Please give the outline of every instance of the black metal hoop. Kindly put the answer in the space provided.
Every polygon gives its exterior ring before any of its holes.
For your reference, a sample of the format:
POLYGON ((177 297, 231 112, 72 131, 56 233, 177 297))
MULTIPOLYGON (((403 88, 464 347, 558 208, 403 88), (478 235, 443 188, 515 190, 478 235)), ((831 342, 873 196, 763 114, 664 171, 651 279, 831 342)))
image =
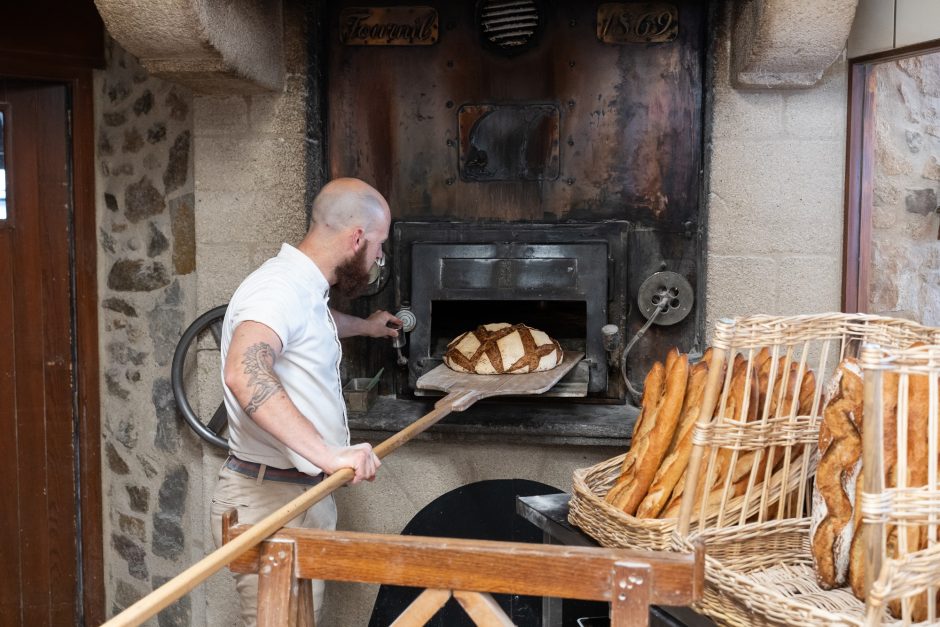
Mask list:
POLYGON ((188 424, 202 439, 220 448, 228 450, 228 441, 220 435, 227 427, 227 413, 224 403, 220 404, 210 420, 206 424, 197 416, 188 400, 183 385, 183 369, 186 356, 191 345, 201 333, 209 328, 218 345, 221 341, 221 325, 228 305, 220 305, 201 315, 184 331, 174 353, 171 369, 171 377, 172 389, 177 406, 188 424))

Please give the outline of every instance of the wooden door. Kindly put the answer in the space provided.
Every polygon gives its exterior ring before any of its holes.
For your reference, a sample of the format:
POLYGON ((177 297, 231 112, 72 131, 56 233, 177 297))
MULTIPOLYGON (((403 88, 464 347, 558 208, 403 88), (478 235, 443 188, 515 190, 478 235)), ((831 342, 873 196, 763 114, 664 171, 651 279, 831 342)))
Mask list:
POLYGON ((68 92, 64 84, 0 79, 0 113, 3 117, 3 158, 7 194, 6 211, 0 213, 0 475, 0 623, 16 625, 71 625, 80 622, 78 493, 76 480, 75 375, 73 367, 73 317, 70 259, 72 251, 68 92))

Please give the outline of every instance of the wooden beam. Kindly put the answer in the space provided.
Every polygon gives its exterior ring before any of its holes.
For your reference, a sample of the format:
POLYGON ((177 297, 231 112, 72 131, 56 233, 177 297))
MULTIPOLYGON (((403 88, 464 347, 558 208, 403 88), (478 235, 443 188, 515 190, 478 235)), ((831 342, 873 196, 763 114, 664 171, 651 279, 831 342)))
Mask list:
POLYGON ((291 591, 291 627, 315 627, 315 613, 312 584, 311 580, 295 578, 292 584, 291 591))
POLYGON ((514 627, 514 624, 491 595, 479 592, 465 591, 454 591, 453 595, 458 601, 464 610, 478 627, 514 627))
MULTIPOLYGON (((677 606, 687 605, 700 598, 702 585, 694 581, 702 572, 695 555, 633 550, 562 546, 410 536, 402 536, 284 528, 274 538, 295 541, 298 547, 297 572, 303 578, 390 584, 426 588, 441 588, 499 593, 525 593, 529 595, 604 601, 612 601, 610 577, 617 562, 649 563, 655 573, 650 592, 650 603, 677 606)), ((244 553, 229 565, 234 572, 257 572, 261 553, 255 548, 244 553)), ((252 528, 247 525, 238 525, 223 532, 233 539, 252 528)))
POLYGON ((633 562, 618 562, 613 568, 613 599, 611 603, 611 627, 647 627, 649 623, 650 590, 652 586, 653 573, 650 564, 633 562))
POLYGON ((399 615, 390 627, 420 627, 426 624, 451 597, 451 591, 442 589, 426 589, 399 615))
POLYGON ((292 597, 296 599, 296 594, 292 594, 292 584, 297 584, 294 576, 295 544, 288 541, 266 541, 260 545, 261 565, 258 574, 258 592, 257 621, 258 627, 288 627, 292 622, 296 624, 296 619, 291 620, 291 614, 297 610, 296 600, 292 608, 292 597))

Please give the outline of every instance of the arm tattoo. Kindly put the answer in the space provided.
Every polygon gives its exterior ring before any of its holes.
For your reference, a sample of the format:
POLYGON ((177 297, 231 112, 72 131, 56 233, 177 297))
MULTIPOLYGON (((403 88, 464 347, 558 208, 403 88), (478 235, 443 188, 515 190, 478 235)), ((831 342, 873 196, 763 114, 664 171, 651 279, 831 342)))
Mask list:
POLYGON ((251 389, 251 397, 244 409, 249 416, 253 415, 264 402, 283 388, 273 369, 275 351, 271 346, 263 341, 246 348, 243 362, 244 372, 249 377, 248 384, 251 389))

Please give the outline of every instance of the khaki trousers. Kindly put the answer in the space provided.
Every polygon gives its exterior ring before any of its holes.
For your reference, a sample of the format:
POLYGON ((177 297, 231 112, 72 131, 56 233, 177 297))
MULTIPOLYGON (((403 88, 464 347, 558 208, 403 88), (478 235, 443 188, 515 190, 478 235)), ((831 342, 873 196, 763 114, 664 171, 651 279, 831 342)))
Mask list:
MULTIPOLYGON (((221 545, 222 515, 233 507, 238 513, 238 522, 248 524, 257 523, 313 486, 248 477, 224 467, 220 470, 219 479, 211 502, 210 515, 213 538, 217 548, 221 545)), ((336 530, 337 512, 334 497, 330 495, 317 503, 304 513, 289 521, 285 526, 331 530, 336 530)), ((244 627, 256 627, 258 580, 257 574, 235 574, 236 587, 241 600, 241 616, 244 627)), ((312 583, 316 625, 321 624, 321 615, 324 595, 324 582, 315 579, 312 583)))

